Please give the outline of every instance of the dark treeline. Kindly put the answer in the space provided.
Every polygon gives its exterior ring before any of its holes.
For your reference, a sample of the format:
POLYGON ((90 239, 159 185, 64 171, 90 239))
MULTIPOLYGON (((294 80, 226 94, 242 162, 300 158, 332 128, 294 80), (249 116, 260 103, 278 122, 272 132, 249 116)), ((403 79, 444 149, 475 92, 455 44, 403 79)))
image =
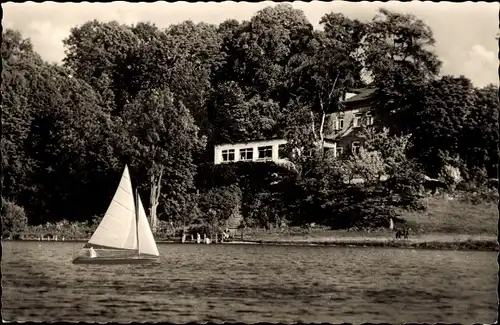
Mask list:
POLYGON ((2 143, 4 225, 13 228, 13 224, 39 224, 61 220, 86 221, 104 213, 125 164, 129 165, 132 177, 152 215, 163 221, 185 226, 198 222, 218 225, 239 214, 249 226, 316 223, 338 228, 358 226, 385 226, 397 207, 418 208, 417 195, 424 175, 443 179, 451 187, 465 183, 469 189, 481 188, 498 173, 498 88, 494 85, 476 89, 468 78, 439 75, 441 64, 433 50, 434 39, 430 28, 414 16, 382 10, 369 22, 354 20, 337 13, 324 14, 317 31, 300 10, 281 4, 260 11, 248 21, 227 20, 219 25, 185 22, 161 30, 149 22, 132 25, 91 21, 72 29, 64 42, 66 54, 62 65, 48 64, 34 51, 30 41, 14 30, 4 29, 2 47, 3 138, 2 143), (322 122, 326 115, 342 109, 341 95, 345 90, 368 86, 376 88, 376 127, 366 131, 366 142, 359 155, 334 160, 317 145, 328 131, 322 122), (265 137, 285 136, 290 146, 312 154, 295 155, 289 165, 258 163, 213 165, 213 145, 265 137), (347 184, 356 174, 366 180, 362 185, 347 184), (7 209, 15 220, 5 218, 7 209), (385 182, 380 181, 380 175, 389 175, 385 182))

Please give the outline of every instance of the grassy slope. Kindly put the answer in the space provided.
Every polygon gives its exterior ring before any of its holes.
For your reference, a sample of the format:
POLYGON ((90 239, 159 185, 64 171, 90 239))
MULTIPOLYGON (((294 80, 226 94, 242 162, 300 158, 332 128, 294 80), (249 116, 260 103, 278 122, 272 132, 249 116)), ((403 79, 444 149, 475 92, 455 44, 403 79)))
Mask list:
MULTIPOLYGON (((455 199, 449 200, 443 196, 424 198, 423 202, 427 209, 423 212, 401 211, 400 216, 406 220, 411 229, 410 236, 410 241, 421 242, 461 242, 469 240, 494 240, 497 234, 498 212, 497 204, 493 202, 474 204, 455 199)), ((275 230, 268 231, 260 230, 245 230, 244 238, 250 240, 277 241, 316 242, 326 242, 333 241, 354 242, 385 241, 394 239, 394 233, 387 229, 369 232, 353 231, 336 231, 320 229, 290 229, 285 231, 275 230)))
POLYGON ((462 234, 473 235, 496 235, 499 215, 497 203, 493 202, 486 202, 475 205, 470 203, 464 202, 458 199, 449 200, 443 197, 430 197, 423 199, 424 204, 428 210, 424 212, 402 212, 401 215, 410 224, 416 226, 419 232, 430 233, 462 234))

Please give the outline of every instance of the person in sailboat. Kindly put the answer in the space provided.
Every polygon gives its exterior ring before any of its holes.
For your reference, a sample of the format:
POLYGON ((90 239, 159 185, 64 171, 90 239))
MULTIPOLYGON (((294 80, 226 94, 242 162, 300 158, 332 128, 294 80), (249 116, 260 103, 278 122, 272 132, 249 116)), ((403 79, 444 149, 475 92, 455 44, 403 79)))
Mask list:
POLYGON ((98 256, 97 255, 94 249, 92 248, 94 247, 90 247, 89 250, 89 254, 90 258, 94 258, 98 256))

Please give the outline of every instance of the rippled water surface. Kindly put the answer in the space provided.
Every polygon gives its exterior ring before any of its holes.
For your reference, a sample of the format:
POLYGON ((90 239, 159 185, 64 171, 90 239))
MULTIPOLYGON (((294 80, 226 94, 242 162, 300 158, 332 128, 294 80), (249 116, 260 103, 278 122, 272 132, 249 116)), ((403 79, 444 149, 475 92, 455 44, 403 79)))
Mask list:
POLYGON ((497 304, 496 286, 498 269, 495 252, 440 251, 428 250, 244 245, 212 245, 170 244, 158 245, 163 260, 159 266, 96 266, 74 265, 70 262, 82 247, 82 243, 42 242, 4 242, 2 258, 3 316, 4 320, 89 321, 166 321, 180 323, 192 321, 233 322, 354 322, 430 322, 491 323, 496 320, 497 304))

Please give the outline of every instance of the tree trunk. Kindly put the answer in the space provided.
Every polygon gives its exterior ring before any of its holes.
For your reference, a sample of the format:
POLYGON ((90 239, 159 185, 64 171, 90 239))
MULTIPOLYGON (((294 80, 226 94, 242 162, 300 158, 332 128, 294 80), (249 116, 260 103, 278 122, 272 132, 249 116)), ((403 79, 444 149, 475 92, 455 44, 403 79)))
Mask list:
POLYGON ((314 113, 311 109, 310 113, 311 119, 311 130, 313 134, 314 140, 316 140, 317 139, 315 127, 315 120, 314 122, 315 118, 314 113))
POLYGON ((320 96, 319 99, 321 110, 321 114, 322 114, 321 118, 321 122, 319 130, 319 146, 317 145, 322 152, 324 145, 324 129, 326 114, 323 102, 320 96))
POLYGON ((320 140, 323 145, 324 139, 324 128, 326 115, 324 111, 322 113, 322 117, 321 122, 319 134, 320 136, 320 140))
POLYGON ((161 190, 161 182, 163 171, 163 167, 160 167, 159 173, 157 177, 153 171, 150 178, 151 185, 150 198, 150 221, 153 233, 155 233, 157 229, 157 207, 159 203, 159 199, 161 190))

